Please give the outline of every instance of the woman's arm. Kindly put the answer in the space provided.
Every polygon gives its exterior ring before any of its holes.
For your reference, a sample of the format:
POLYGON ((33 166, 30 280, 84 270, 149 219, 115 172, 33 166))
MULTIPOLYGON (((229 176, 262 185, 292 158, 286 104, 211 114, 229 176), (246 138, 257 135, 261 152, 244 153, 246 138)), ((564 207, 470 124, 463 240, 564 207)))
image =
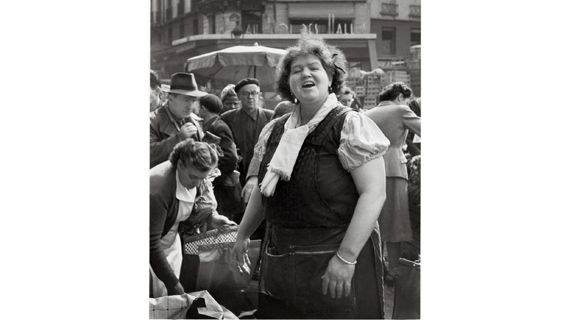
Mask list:
POLYGON ((263 208, 261 200, 261 195, 260 190, 258 185, 255 185, 249 202, 247 206, 243 217, 239 227, 237 238, 240 239, 245 239, 250 237, 260 224, 263 219, 263 208))
POLYGON ((368 240, 378 218, 386 197, 385 186, 385 171, 383 158, 379 157, 370 161, 355 169, 351 173, 359 195, 355 211, 345 235, 339 247, 338 254, 346 261, 343 261, 335 255, 330 261, 327 269, 323 277, 322 289, 324 294, 330 293, 332 298, 340 298, 343 293, 348 296, 351 289, 351 281, 354 273, 355 265, 346 263, 347 262, 355 262, 366 242, 368 240))
POLYGON ((155 194, 151 194, 150 199, 150 265, 156 275, 165 285, 169 295, 183 294, 184 290, 173 270, 168 262, 162 246, 160 240, 166 219, 167 213, 167 206, 163 198, 155 194))
POLYGON ((235 245, 232 251, 232 255, 237 261, 239 267, 243 268, 244 263, 248 260, 246 254, 249 244, 249 238, 261 223, 264 217, 263 214, 263 209, 260 190, 258 185, 255 185, 250 199, 239 227, 235 245))
POLYGON ((344 238, 339 249, 339 254, 348 261, 355 261, 366 241, 368 240, 378 218, 386 197, 384 159, 381 157, 370 161, 351 172, 357 190, 360 195, 352 218, 344 238))

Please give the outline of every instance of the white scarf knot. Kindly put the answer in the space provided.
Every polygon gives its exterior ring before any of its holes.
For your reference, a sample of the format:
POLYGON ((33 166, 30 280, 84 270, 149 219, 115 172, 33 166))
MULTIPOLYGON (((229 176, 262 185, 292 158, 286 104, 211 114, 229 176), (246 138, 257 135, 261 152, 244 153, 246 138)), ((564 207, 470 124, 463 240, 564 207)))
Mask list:
POLYGON ((295 105, 291 115, 284 125, 284 132, 273 156, 270 162, 265 176, 261 184, 261 193, 267 197, 273 196, 277 184, 279 180, 289 181, 300 150, 306 138, 320 123, 338 104, 336 95, 330 94, 324 103, 310 121, 304 125, 296 127, 300 122, 300 104, 295 105))

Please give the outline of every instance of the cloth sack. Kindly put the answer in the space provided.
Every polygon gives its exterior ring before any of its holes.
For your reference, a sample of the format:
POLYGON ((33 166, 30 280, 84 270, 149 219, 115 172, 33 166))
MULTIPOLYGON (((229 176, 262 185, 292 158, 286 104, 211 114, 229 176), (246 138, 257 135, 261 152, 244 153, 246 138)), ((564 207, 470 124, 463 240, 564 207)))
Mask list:
POLYGON ((260 244, 261 240, 254 240, 250 242, 250 246, 248 252, 248 256, 251 262, 250 271, 249 275, 245 273, 241 274, 232 262, 231 253, 237 234, 237 227, 232 227, 227 231, 211 230, 205 233, 186 238, 184 246, 184 255, 199 255, 199 264, 196 285, 196 290, 206 290, 221 304, 236 314, 256 307, 252 303, 244 291, 251 285, 251 277, 259 258, 260 244))
POLYGON ((149 299, 149 318, 154 319, 239 319, 233 313, 221 305, 206 291, 198 291, 179 295, 175 295, 149 299))

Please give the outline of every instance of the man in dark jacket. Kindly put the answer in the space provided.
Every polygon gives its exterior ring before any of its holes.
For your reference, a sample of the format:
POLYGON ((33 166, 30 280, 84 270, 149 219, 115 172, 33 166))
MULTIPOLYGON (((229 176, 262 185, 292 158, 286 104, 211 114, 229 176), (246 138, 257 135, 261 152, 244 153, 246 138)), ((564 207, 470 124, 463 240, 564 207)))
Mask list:
MULTIPOLYGON (((241 102, 241 108, 228 111, 221 115, 222 120, 226 122, 231 129, 241 160, 238 164, 240 175, 240 184, 244 186, 249 164, 253 155, 253 150, 262 129, 272 118, 274 111, 261 108, 259 99, 260 95, 260 82, 254 78, 241 79, 236 85, 235 90, 241 102)), ((246 203, 249 198, 252 188, 245 186, 244 189, 244 200, 246 203)))
POLYGON ((197 140, 203 139, 203 134, 198 116, 192 113, 196 106, 198 99, 207 94, 198 89, 193 73, 174 73, 171 78, 170 88, 168 92, 168 99, 167 103, 150 113, 150 168, 167 160, 169 155, 177 143, 191 137, 197 140))
POLYGON ((241 188, 239 183, 238 172, 234 172, 237 167, 238 156, 232 133, 227 124, 220 118, 219 114, 223 108, 222 101, 216 96, 212 94, 208 94, 199 99, 199 115, 203 120, 203 128, 205 132, 209 132, 220 139, 219 144, 223 154, 219 159, 218 167, 222 175, 214 179, 214 192, 218 205, 218 212, 232 219, 235 214, 240 214, 243 210, 243 206, 240 198, 241 188))

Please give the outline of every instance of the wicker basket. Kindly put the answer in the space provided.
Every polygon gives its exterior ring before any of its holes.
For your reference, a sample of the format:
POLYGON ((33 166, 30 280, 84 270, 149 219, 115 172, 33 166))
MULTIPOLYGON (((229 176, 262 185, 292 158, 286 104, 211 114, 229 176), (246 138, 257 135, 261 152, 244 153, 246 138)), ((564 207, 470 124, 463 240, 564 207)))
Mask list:
POLYGON ((228 230, 222 231, 215 229, 202 233, 184 238, 184 254, 189 255, 197 255, 204 252, 219 248, 232 248, 235 242, 237 235, 238 226, 233 226, 228 228, 228 230))

